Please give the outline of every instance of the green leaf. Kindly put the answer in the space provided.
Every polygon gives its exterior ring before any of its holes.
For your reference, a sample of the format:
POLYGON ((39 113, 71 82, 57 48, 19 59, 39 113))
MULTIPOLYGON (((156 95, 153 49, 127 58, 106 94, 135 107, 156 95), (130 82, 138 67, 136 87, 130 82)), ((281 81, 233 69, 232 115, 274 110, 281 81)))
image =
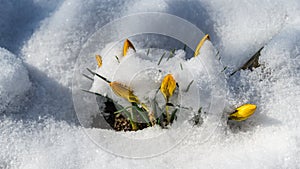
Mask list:
POLYGON ((127 106, 129 107, 122 108, 122 109, 115 112, 114 113, 114 114, 118 114, 124 112, 122 111, 127 111, 127 109, 134 107, 132 106, 127 106))
POLYGON ((173 58, 175 54, 175 50, 177 50, 175 48, 171 50, 168 58, 167 57, 167 61, 171 58, 173 58))
POLYGON ((177 108, 171 113, 171 117, 170 122, 173 123, 173 121, 177 119, 176 112, 177 114, 178 109, 177 108))
POLYGON ((145 122, 149 125, 150 125, 150 121, 148 115, 147 116, 148 112, 142 108, 138 107, 138 105, 133 105, 133 109, 136 110, 133 112, 137 113, 141 116, 144 121, 145 122))
POLYGON ((120 62, 118 56, 115 56, 116 59, 119 64, 120 62))
POLYGON ((157 65, 160 65, 161 62, 166 53, 164 52, 162 56, 161 56, 157 65))
POLYGON ((149 55, 150 49, 150 47, 147 51, 147 57, 149 55))
POLYGON ((188 92, 190 88, 191 84, 192 85, 194 81, 193 79, 188 85, 186 90, 184 91, 187 92, 188 92))

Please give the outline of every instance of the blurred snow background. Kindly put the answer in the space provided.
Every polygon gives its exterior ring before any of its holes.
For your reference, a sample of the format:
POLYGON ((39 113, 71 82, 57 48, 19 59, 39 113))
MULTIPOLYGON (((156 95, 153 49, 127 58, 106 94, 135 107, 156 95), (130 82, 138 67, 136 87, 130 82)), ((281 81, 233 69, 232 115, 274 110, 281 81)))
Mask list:
POLYGON ((300 2, 296 0, 271 0, 233 1, 203 0, 184 1, 170 0, 133 0, 129 1, 111 0, 56 0, 52 1, 44 0, 0 0, 0 95, 0 168, 161 168, 300 168, 300 87, 300 2), (230 92, 228 99, 232 105, 249 102, 259 105, 256 114, 241 125, 237 131, 226 128, 219 128, 207 143, 200 144, 197 135, 200 130, 196 128, 189 138, 170 152, 154 158, 137 160, 121 158, 105 152, 92 143, 84 134, 76 119, 72 101, 71 87, 74 66, 81 47, 90 35, 101 26, 121 16, 145 11, 157 11, 170 13, 186 19, 196 25, 204 32, 210 34, 212 42, 219 51, 223 64, 230 66, 226 71, 231 72, 240 66, 261 47, 265 46, 261 53, 260 62, 263 66, 252 71, 242 71, 227 79, 230 92))

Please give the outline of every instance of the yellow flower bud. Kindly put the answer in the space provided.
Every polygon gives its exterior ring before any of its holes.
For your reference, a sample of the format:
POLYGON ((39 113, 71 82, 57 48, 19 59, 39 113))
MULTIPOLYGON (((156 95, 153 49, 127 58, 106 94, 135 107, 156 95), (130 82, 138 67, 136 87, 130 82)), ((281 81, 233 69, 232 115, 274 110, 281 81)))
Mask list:
POLYGON ((99 69, 102 65, 102 57, 100 55, 96 55, 96 59, 98 66, 99 69))
POLYGON ((128 49, 131 48, 135 51, 136 51, 132 43, 127 39, 124 41, 123 50, 123 56, 126 56, 128 49))
POLYGON ((229 118, 230 120, 241 121, 248 119, 251 115, 253 115, 255 111, 257 106, 253 104, 245 104, 237 108, 235 112, 229 115, 229 118))
POLYGON ((128 100, 129 102, 134 103, 132 102, 136 103, 139 103, 139 101, 137 97, 137 96, 134 95, 132 90, 128 87, 118 82, 112 82, 111 81, 110 86, 115 94, 123 98, 128 100))
POLYGON ((206 40, 210 40, 210 38, 208 34, 206 34, 201 40, 197 46, 195 52, 194 53, 194 57, 198 56, 201 48, 206 40))
POLYGON ((176 82, 174 78, 171 74, 169 74, 165 76, 161 84, 160 90, 164 96, 167 101, 168 101, 171 96, 173 95, 174 91, 176 88, 176 82))

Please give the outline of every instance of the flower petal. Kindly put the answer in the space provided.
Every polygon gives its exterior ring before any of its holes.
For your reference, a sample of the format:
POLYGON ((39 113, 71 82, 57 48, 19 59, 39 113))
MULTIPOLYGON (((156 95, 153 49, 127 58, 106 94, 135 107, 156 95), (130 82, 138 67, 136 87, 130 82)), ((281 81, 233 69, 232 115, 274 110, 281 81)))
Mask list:
POLYGON ((98 66, 99 69, 102 65, 102 57, 100 55, 96 55, 96 59, 98 66))
POLYGON ((132 43, 127 39, 124 41, 123 50, 123 56, 126 56, 128 49, 131 48, 135 51, 136 51, 132 43))
POLYGON ((176 82, 174 78, 171 74, 169 74, 165 76, 161 84, 160 90, 166 99, 168 101, 171 96, 173 95, 174 91, 176 88, 176 82))
POLYGON ((210 40, 210 38, 208 34, 206 34, 201 40, 197 46, 195 52, 194 53, 194 57, 198 56, 200 52, 200 50, 206 40, 210 40))

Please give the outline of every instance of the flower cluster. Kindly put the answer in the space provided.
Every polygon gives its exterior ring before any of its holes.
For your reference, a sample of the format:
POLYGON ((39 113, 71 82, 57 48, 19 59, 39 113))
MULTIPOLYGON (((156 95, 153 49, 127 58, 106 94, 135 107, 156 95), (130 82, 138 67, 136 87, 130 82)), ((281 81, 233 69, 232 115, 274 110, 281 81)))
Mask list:
MULTIPOLYGON (((131 125, 126 127, 134 131, 145 128, 150 126, 159 125, 164 128, 170 126, 176 119, 176 113, 181 109, 190 109, 183 106, 185 105, 176 104, 172 103, 172 99, 178 90, 179 86, 174 76, 170 73, 164 75, 160 82, 160 87, 156 90, 155 97, 150 101, 152 105, 146 104, 135 94, 135 90, 126 84, 118 81, 110 81, 105 77, 89 69, 86 69, 96 77, 102 79, 111 89, 115 96, 119 97, 128 102, 131 105, 126 107, 120 105, 111 98, 108 98, 109 101, 112 101, 115 106, 115 111, 111 114, 115 120, 113 127, 117 130, 121 130, 125 128, 117 125, 131 125), (158 104, 163 104, 158 102, 163 102, 160 100, 156 100, 156 96, 159 92, 164 98, 163 108, 159 107, 158 104)), ((256 105, 246 104, 242 106, 237 108, 235 112, 229 114, 228 118, 229 120, 242 121, 247 119, 254 113, 256 109, 256 105)), ((126 57, 130 48, 136 53, 136 50, 132 42, 126 39, 123 45, 123 49, 122 53, 123 57, 126 57)), ((209 36, 205 35, 201 40, 196 48, 194 53, 194 57, 198 56, 201 48, 205 41, 209 40, 209 36)), ((98 68, 101 68, 103 61, 101 55, 96 55, 96 59, 98 68)), ((189 84, 185 92, 187 92, 194 81, 193 79, 189 84)), ((159 65, 161 61, 165 54, 163 54, 158 64, 159 65)), ((116 56, 118 62, 120 62, 118 57, 116 56)), ((198 109, 201 110, 201 107, 198 109)))

